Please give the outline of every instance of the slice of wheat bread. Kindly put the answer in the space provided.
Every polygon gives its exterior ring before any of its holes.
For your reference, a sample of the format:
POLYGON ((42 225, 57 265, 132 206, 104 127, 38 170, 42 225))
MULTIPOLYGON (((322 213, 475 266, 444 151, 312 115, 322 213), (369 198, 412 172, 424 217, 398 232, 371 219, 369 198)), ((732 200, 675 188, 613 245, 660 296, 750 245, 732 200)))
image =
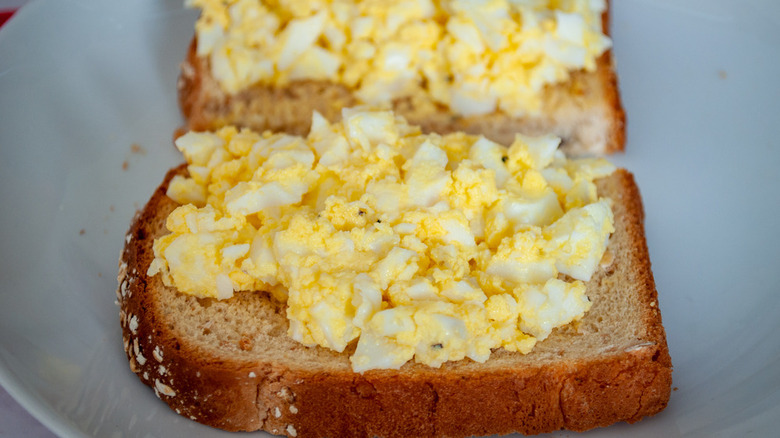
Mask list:
MULTIPOLYGON (((569 81, 544 89, 543 107, 539 115, 515 118, 498 111, 485 115, 463 117, 455 115, 443 106, 411 99, 398 99, 392 102, 393 110, 427 132, 447 133, 461 131, 472 134, 481 134, 501 144, 511 144, 517 132, 531 135, 554 134, 562 139, 561 149, 568 154, 610 153, 624 150, 625 136, 625 115, 621 104, 617 80, 611 50, 598 57, 596 70, 592 72, 578 71, 573 73, 569 81)), ((325 81, 299 80, 283 88, 265 85, 256 85, 232 95, 223 91, 212 74, 209 60, 196 54, 197 41, 193 39, 181 68, 181 73, 178 84, 180 108, 187 122, 186 129, 198 131, 214 130, 226 125, 246 126, 257 132, 268 130, 304 135, 309 131, 312 111, 317 110, 328 120, 338 120, 342 108, 361 104, 351 90, 344 86, 325 81)), ((608 33, 608 12, 602 15, 603 32, 608 33)))
POLYGON ((607 250, 615 257, 598 270, 586 287, 593 307, 578 324, 557 330, 526 355, 497 349, 485 364, 464 360, 433 368, 408 362, 399 370, 374 370, 359 374, 351 370, 348 351, 341 354, 319 347, 307 348, 288 337, 284 307, 262 292, 243 292, 226 301, 193 298, 164 286, 159 278, 145 275, 153 258, 152 241, 165 232, 165 217, 178 205, 164 194, 173 175, 186 173, 184 165, 169 172, 144 209, 133 219, 120 260, 118 296, 125 351, 132 371, 177 413, 202 423, 227 430, 261 430, 289 436, 352 436, 356 437, 461 436, 519 433, 530 434, 566 429, 581 431, 622 421, 632 423, 663 410, 670 396, 671 365, 643 230, 643 212, 639 192, 631 174, 622 169, 597 182, 600 194, 614 199, 615 229, 607 250))

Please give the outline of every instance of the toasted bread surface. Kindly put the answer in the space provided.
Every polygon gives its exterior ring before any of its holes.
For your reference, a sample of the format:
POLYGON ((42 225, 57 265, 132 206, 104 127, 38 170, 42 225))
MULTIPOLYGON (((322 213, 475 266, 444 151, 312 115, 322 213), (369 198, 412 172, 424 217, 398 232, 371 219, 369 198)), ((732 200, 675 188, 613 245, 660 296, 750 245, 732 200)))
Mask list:
MULTIPOLYGON (((569 81, 545 88, 542 109, 538 115, 512 117, 500 111, 478 116, 460 116, 453 113, 446 107, 418 99, 397 99, 392 102, 392 110, 426 132, 448 133, 460 131, 483 136, 502 144, 511 144, 516 134, 539 135, 550 133, 562 138, 561 149, 569 154, 610 153, 625 150, 625 114, 621 103, 616 73, 611 50, 598 57, 596 70, 592 72, 580 71, 573 72, 569 81)), ((258 132, 266 130, 279 131, 300 135, 308 134, 313 110, 319 111, 327 120, 338 120, 342 108, 360 105, 359 101, 350 88, 329 81, 297 80, 284 87, 257 84, 233 95, 224 92, 212 74, 209 58, 196 56, 197 41, 194 37, 182 66, 178 84, 180 108, 187 122, 186 129, 199 131, 214 130, 226 125, 243 126, 258 132)), ((609 30, 608 13, 602 14, 602 27, 607 35, 609 30)))
POLYGON ((165 218, 178 205, 165 195, 168 183, 175 174, 186 174, 185 166, 171 170, 145 207, 133 219, 120 260, 117 292, 124 343, 131 370, 177 413, 202 423, 227 430, 261 430, 289 436, 352 436, 356 437, 455 436, 548 432, 564 428, 581 431, 622 421, 632 423, 662 410, 668 402, 671 385, 671 365, 643 230, 643 213, 639 192, 631 174, 622 169, 597 182, 600 195, 614 200, 615 231, 606 250, 615 257, 599 269, 587 285, 587 294, 594 305, 580 322, 556 330, 526 355, 496 349, 485 364, 467 360, 449 362, 437 368, 407 362, 400 370, 372 370, 361 374, 351 371, 348 351, 340 354, 321 347, 305 347, 288 337, 284 305, 263 292, 241 292, 229 300, 198 299, 164 286, 160 278, 146 275, 153 257, 153 239, 166 233, 165 218))

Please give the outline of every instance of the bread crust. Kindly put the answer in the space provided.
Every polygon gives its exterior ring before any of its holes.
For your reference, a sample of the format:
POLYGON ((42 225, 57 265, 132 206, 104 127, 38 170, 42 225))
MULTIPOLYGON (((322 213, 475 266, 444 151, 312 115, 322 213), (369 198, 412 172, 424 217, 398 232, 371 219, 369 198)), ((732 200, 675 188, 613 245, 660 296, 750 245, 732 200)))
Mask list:
MULTIPOLYGON (((636 310, 638 331, 623 341, 601 346, 601 351, 569 353, 590 338, 608 337, 609 333, 555 333, 527 355, 497 350, 484 365, 465 360, 435 368, 408 363, 399 370, 372 370, 362 374, 351 372, 346 354, 338 354, 319 347, 305 348, 289 340, 292 361, 242 355, 242 341, 223 339, 217 350, 202 347, 192 334, 179 329, 173 319, 182 317, 182 306, 167 307, 161 298, 166 292, 158 277, 147 277, 154 237, 162 233, 165 217, 177 205, 164 194, 173 175, 187 173, 184 165, 170 171, 148 203, 133 219, 120 260, 117 291, 124 347, 132 371, 177 413, 207 425, 231 431, 256 430, 296 437, 335 436, 358 437, 449 437, 513 433, 536 434, 563 429, 582 431, 623 421, 631 423, 664 410, 670 395, 672 369, 643 230, 643 210, 637 186, 630 172, 620 170, 598 182, 599 193, 613 198, 616 230, 607 251, 617 251, 615 261, 587 283, 588 290, 604 287, 619 293, 613 276, 621 276, 621 289, 630 288, 632 310, 636 310), (313 353, 326 358, 306 362, 313 353)), ((244 300, 271 301, 256 291, 211 306, 244 306, 244 300)), ((584 327, 594 323, 596 302, 581 323, 584 327)), ((180 299, 196 307, 210 303, 181 295, 180 299)))
MULTIPOLYGON (((608 153, 623 151, 625 144, 625 115, 620 98, 612 51, 608 50, 597 59, 597 69, 593 72, 575 71, 568 82, 546 87, 541 114, 521 117, 512 117, 498 110, 490 114, 475 116, 458 116, 445 107, 432 102, 405 98, 392 101, 392 110, 426 132, 448 133, 459 132, 485 136, 501 144, 511 144, 517 132, 531 135, 554 134, 562 138, 562 149, 569 154, 608 153)), ((352 91, 345 86, 326 81, 300 80, 283 87, 257 84, 233 95, 223 92, 211 72, 209 58, 196 56, 197 41, 194 37, 182 66, 178 86, 180 108, 186 120, 186 129, 198 131, 214 130, 226 125, 235 125, 250 128, 258 132, 269 130, 301 135, 308 133, 313 110, 318 111, 331 122, 340 119, 342 108, 355 106, 360 103, 352 91)), ((602 28, 608 35, 609 17, 606 11, 602 16, 602 28)))

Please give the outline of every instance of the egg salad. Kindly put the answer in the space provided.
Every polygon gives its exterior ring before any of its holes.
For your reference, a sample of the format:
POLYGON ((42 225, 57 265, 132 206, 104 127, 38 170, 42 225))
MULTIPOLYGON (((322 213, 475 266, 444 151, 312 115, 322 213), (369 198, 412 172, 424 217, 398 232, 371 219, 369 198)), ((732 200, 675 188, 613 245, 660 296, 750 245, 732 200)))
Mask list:
POLYGON ((202 10, 196 26, 198 56, 209 57, 213 75, 226 92, 235 93, 253 84, 284 86, 294 80, 324 80, 347 86, 363 104, 376 105, 403 98, 446 106, 454 113, 466 116, 492 113, 498 110, 513 116, 538 113, 541 108, 541 93, 546 85, 566 81, 573 70, 594 71, 596 59, 611 46, 611 41, 602 31, 602 15, 606 9, 606 0, 195 0, 185 0, 188 5, 202 10))
POLYGON ((268 290, 286 303, 290 337, 308 346, 319 345, 341 352, 357 339, 351 362, 355 372, 378 368, 397 368, 410 360, 436 367, 445 362, 468 358, 482 363, 497 348, 526 353, 555 329, 583 316, 590 306, 584 285, 598 268, 614 226, 610 200, 598 197, 593 180, 610 174, 615 167, 604 159, 568 159, 558 150, 559 138, 518 136, 508 148, 479 136, 425 134, 390 111, 356 108, 343 110, 342 120, 332 124, 315 112, 308 137, 253 132, 227 127, 213 133, 188 132, 175 141, 187 161, 188 176, 174 176, 166 195, 181 204, 167 217, 166 226, 170 233, 156 240, 149 275, 161 275, 164 283, 192 296, 228 299, 238 291, 268 290))

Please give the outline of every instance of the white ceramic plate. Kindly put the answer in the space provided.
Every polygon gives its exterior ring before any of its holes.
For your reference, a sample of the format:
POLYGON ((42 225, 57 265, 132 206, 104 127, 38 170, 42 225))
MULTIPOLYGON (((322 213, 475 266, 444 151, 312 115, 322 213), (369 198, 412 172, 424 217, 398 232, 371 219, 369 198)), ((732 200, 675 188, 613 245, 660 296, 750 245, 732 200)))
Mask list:
MULTIPOLYGON (((180 8, 181 0, 87 1, 33 1, 0 31, 0 369, 0 382, 27 410, 59 435, 112 437, 229 436, 175 415, 130 373, 123 354, 115 300, 116 262, 129 221, 170 167, 181 160, 171 144, 172 133, 181 122, 174 94, 179 65, 191 36, 195 13, 180 8)), ((780 203, 780 84, 780 3, 774 1, 626 0, 614 2, 612 24, 622 94, 628 117, 628 152, 613 159, 635 173, 644 198, 648 242, 674 367, 674 390, 667 410, 632 426, 623 424, 590 432, 587 436, 710 436, 775 435, 780 415, 780 203)))

